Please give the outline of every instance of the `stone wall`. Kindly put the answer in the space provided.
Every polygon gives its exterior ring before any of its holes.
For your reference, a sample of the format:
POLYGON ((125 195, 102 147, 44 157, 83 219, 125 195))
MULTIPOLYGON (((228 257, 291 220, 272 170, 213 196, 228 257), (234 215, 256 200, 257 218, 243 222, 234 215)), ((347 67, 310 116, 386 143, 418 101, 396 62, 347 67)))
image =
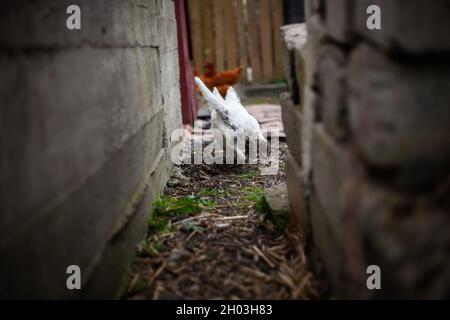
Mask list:
POLYGON ((20 1, 8 0, 2 4, 0 15, 0 139, 1 143, 0 218, 0 297, 15 298, 101 298, 117 296, 123 285, 124 275, 135 248, 146 232, 146 221, 153 201, 164 185, 171 167, 169 138, 171 130, 181 125, 176 20, 173 0, 88 0, 68 1, 64 0, 20 1), (67 290, 67 265, 79 265, 82 272, 82 290, 67 290), (75 3, 81 7, 81 30, 66 29, 67 7, 75 3))
POLYGON ((285 73, 289 83, 289 93, 282 95, 282 110, 289 149, 287 173, 290 200, 298 222, 306 233, 309 247, 318 258, 314 263, 316 271, 324 271, 338 297, 375 298, 450 298, 450 117, 449 107, 450 95, 450 19, 450 7, 447 0, 426 1, 412 0, 379 1, 351 0, 307 0, 306 4, 307 23, 283 27, 285 73), (370 30, 366 28, 367 7, 373 3, 381 7, 382 30, 370 30), (378 265, 381 269, 381 290, 369 290, 366 285, 368 265, 378 265))

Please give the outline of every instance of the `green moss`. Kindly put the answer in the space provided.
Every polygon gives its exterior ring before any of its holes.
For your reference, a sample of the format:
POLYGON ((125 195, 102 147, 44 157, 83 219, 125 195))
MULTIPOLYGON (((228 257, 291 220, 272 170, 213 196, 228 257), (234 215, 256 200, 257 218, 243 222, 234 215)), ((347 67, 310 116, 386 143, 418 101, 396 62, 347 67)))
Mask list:
POLYGON ((254 178, 260 173, 257 171, 250 171, 240 174, 240 177, 244 179, 250 180, 254 178))
POLYGON ((270 208, 265 199, 264 194, 264 189, 259 186, 252 186, 242 189, 243 194, 242 199, 244 201, 244 206, 248 208, 253 206, 256 212, 260 213, 265 215, 265 220, 270 221, 274 225, 277 230, 284 230, 288 226, 289 222, 289 216, 276 216, 271 213, 270 208))
POLYGON ((187 196, 179 198, 176 198, 172 196, 162 196, 155 202, 153 211, 148 220, 149 233, 164 233, 173 231, 173 228, 171 224, 171 218, 179 216, 187 216, 195 213, 200 212, 204 209, 214 208, 216 206, 216 202, 210 199, 202 199, 198 197, 191 196, 187 196))
POLYGON ((263 193, 263 188, 259 186, 248 186, 250 187, 246 187, 241 190, 242 194, 242 199, 244 203, 243 206, 248 208, 253 206, 257 212, 263 213, 265 210, 265 205, 263 193))
POLYGON ((148 223, 148 229, 149 233, 154 233, 158 232, 163 233, 171 232, 173 230, 170 221, 167 217, 161 217, 153 215, 149 220, 148 223))
POLYGON ((200 206, 206 209, 211 209, 215 207, 216 206, 216 202, 214 200, 208 199, 204 199, 200 200, 200 206))
POLYGON ((200 189, 199 192, 196 194, 200 197, 211 197, 222 196, 226 196, 230 195, 230 192, 226 190, 222 189, 218 189, 207 187, 200 189))
POLYGON ((255 208, 256 212, 262 213, 266 213, 270 212, 270 209, 263 195, 261 195, 258 199, 255 205, 255 208))
POLYGON ((192 196, 188 196, 180 198, 176 198, 172 196, 164 196, 157 200, 154 206, 154 215, 161 216, 169 217, 173 217, 181 215, 186 215, 194 213, 201 211, 200 202, 192 196))
POLYGON ((256 203, 256 202, 260 200, 260 199, 263 195, 263 188, 259 186, 247 186, 249 187, 244 187, 241 191, 243 196, 242 197, 243 200, 246 201, 251 201, 256 203))
POLYGON ((149 244, 149 253, 153 256, 159 255, 158 254, 162 248, 162 246, 161 242, 157 239, 153 241, 149 244))

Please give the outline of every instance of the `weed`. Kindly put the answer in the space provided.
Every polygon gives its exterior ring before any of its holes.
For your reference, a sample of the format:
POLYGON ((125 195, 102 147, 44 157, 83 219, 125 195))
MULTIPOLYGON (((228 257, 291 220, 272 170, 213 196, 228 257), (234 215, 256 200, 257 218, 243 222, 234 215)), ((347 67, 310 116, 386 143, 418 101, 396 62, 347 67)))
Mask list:
POLYGON ((206 187, 199 190, 200 191, 196 194, 200 197, 209 197, 222 196, 226 196, 230 195, 230 192, 226 190, 222 189, 215 189, 210 187, 206 187))
POLYGON ((153 256, 159 255, 158 254, 160 250, 161 250, 162 246, 161 242, 157 239, 156 239, 150 243, 149 248, 149 253, 153 256))
POLYGON ((188 196, 180 198, 176 198, 172 196, 165 196, 158 199, 155 204, 153 213, 157 216, 173 217, 181 215, 186 215, 202 211, 199 205, 199 201, 192 196, 188 196))
POLYGON ((243 195, 242 199, 246 202, 248 207, 253 206, 256 212, 260 213, 265 215, 265 219, 269 220, 275 226, 277 230, 284 230, 289 222, 288 217, 282 216, 276 216, 272 214, 263 194, 263 188, 258 186, 254 186, 250 187, 247 187, 242 190, 243 195))
POLYGON ((257 171, 249 171, 244 173, 243 173, 239 176, 244 179, 250 180, 254 178, 260 173, 257 171))
POLYGON ((171 222, 171 218, 179 216, 185 216, 202 211, 202 209, 208 209, 216 207, 216 202, 210 199, 202 199, 192 196, 187 196, 179 198, 176 198, 172 196, 162 196, 155 202, 154 209, 148 220, 148 228, 149 233, 165 233, 173 231, 173 228, 171 222))
POLYGON ((242 195, 243 193, 242 199, 247 207, 249 207, 253 206, 257 212, 263 213, 265 210, 265 203, 263 193, 263 188, 259 186, 250 186, 242 189, 242 195))
POLYGON ((245 201, 250 201, 255 202, 259 201, 263 194, 263 188, 259 186, 247 186, 249 187, 244 187, 241 191, 243 195, 242 198, 245 201))
POLYGON ((216 206, 216 202, 214 200, 208 199, 204 199, 200 200, 200 206, 205 209, 210 209, 215 207, 216 206))
POLYGON ((255 204, 255 208, 256 212, 263 213, 267 213, 271 210, 270 209, 263 195, 260 195, 257 200, 255 204))
POLYGON ((170 221, 167 217, 161 217, 154 214, 149 218, 148 225, 148 231, 151 233, 157 233, 155 232, 163 233, 167 233, 173 231, 173 228, 170 221))

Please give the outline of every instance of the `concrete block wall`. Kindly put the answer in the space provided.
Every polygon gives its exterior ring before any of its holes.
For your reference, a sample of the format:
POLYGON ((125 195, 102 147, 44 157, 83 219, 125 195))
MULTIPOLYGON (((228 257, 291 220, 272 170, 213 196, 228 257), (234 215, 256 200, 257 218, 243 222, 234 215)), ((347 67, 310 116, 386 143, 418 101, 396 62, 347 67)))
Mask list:
POLYGON ((123 277, 133 255, 135 246, 145 236, 147 219, 153 201, 164 185, 171 167, 169 137, 172 130, 181 126, 177 37, 174 2, 170 0, 78 0, 12 1, 3 2, 0 14, 0 137, 1 144, 0 217, 0 298, 107 298, 117 296, 123 285, 123 277), (79 265, 82 272, 82 289, 70 291, 66 288, 67 265, 79 265), (81 9, 81 30, 66 29, 67 7, 76 3, 81 9))
POLYGON ((283 116, 289 149, 287 175, 290 200, 298 223, 306 233, 308 245, 316 257, 315 268, 327 276, 337 296, 350 298, 450 298, 450 200, 450 113, 448 107, 450 99, 450 53, 448 41, 449 20, 445 18, 450 9, 447 1, 415 1, 306 0, 307 24, 285 26, 282 31, 285 69, 290 91, 281 97, 283 116), (372 4, 380 5, 382 30, 366 29, 367 7, 372 4), (369 290, 366 285, 368 265, 378 265, 381 270, 381 290, 369 290))

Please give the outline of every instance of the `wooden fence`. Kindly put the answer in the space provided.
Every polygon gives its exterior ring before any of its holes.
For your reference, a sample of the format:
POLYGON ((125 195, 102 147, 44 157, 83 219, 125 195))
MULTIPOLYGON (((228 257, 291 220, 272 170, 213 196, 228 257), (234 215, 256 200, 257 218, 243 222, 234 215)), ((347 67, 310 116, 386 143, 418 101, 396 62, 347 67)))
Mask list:
POLYGON ((269 83, 279 81, 283 79, 281 60, 281 40, 279 28, 283 23, 283 0, 188 0, 190 33, 195 68, 201 72, 203 62, 213 62, 219 71, 233 68, 237 66, 243 67, 244 71, 241 78, 241 82, 269 83))

